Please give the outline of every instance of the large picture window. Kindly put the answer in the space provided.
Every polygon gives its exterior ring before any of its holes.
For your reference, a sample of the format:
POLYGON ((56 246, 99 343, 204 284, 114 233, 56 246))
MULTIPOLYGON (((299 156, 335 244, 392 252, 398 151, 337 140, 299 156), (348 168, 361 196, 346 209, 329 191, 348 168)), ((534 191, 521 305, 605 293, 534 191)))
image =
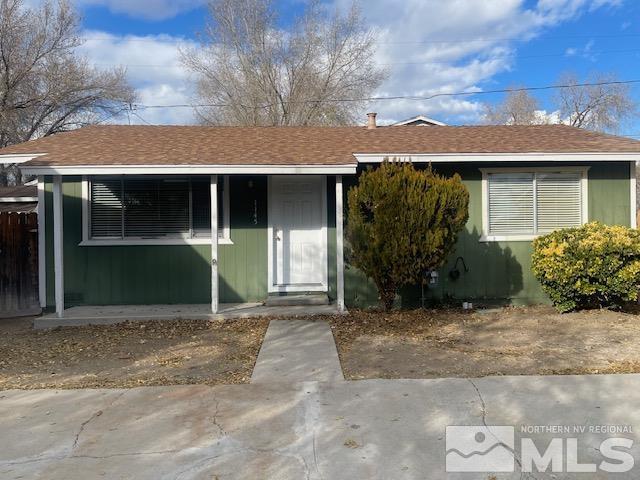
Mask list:
POLYGON ((483 227, 485 240, 527 240, 558 229, 580 226, 587 221, 586 182, 586 167, 561 169, 509 169, 483 170, 483 227))
MULTIPOLYGON (((92 177, 88 179, 88 220, 87 225, 88 240, 142 241, 159 240, 170 242, 172 240, 198 240, 211 238, 211 223, 210 176, 185 177, 181 176, 167 177, 151 176, 139 177, 119 176, 117 177, 92 177)), ((218 237, 222 240, 229 240, 228 177, 219 177, 218 186, 218 237)))

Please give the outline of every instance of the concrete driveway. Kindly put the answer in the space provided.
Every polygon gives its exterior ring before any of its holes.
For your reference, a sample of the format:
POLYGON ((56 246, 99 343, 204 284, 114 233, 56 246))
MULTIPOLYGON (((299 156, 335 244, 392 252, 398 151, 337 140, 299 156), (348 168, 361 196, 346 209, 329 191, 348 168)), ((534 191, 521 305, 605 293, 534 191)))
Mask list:
MULTIPOLYGON (((517 446, 521 425, 537 426, 558 425, 572 426, 613 425, 640 427, 640 375, 544 377, 499 377, 479 379, 401 380, 377 380, 332 383, 262 384, 209 387, 203 386, 153 387, 126 390, 10 391, 0 392, 0 478, 5 479, 246 479, 431 479, 436 478, 489 479, 489 473, 445 473, 445 426, 450 425, 515 425, 517 446)), ((579 463, 601 462, 600 441, 611 435, 587 432, 577 436, 579 463)), ((622 435, 635 440, 631 452, 639 464, 629 471, 614 478, 639 478, 640 452, 634 432, 622 435)), ((607 472, 588 473, 555 473, 553 478, 611 478, 607 472)), ((544 447, 557 434, 541 433, 529 436, 544 447)), ((497 478, 521 478, 520 472, 496 474, 497 478)), ((524 478, 552 478, 549 474, 534 473, 524 478)))

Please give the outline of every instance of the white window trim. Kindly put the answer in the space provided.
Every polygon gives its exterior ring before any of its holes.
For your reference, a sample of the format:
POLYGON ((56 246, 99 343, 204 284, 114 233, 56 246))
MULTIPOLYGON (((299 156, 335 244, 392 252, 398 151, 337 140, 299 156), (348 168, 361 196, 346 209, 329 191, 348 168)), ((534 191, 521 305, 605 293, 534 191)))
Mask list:
POLYGON ((581 224, 588 222, 588 171, 590 167, 586 166, 568 166, 566 167, 530 167, 480 168, 482 175, 482 235, 478 241, 483 242, 512 241, 531 241, 542 234, 537 234, 489 235, 489 206, 488 183, 488 175, 496 173, 581 173, 581 224))
MULTIPOLYGON (((82 232, 83 238, 78 246, 106 246, 165 245, 211 245, 211 237, 192 238, 182 237, 155 239, 130 238, 122 239, 117 238, 111 239, 91 239, 89 229, 89 176, 82 176, 82 232)), ((222 228, 222 237, 218 238, 218 245, 233 245, 230 233, 230 212, 229 175, 224 175, 225 187, 223 191, 223 216, 224 222, 222 228)))

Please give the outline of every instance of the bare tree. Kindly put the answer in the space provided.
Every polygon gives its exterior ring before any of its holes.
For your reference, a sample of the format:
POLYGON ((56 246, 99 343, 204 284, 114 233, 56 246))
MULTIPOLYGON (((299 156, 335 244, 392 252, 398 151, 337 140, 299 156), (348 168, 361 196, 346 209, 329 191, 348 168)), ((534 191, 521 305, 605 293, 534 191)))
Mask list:
POLYGON ((559 90, 556 98, 562 118, 570 125, 591 130, 615 132, 621 123, 634 114, 636 107, 631 97, 628 84, 611 83, 617 80, 613 74, 593 74, 584 82, 579 81, 575 74, 570 73, 562 76, 559 83, 567 86, 559 90), (580 86, 580 83, 589 83, 593 85, 580 86))
POLYGON ((202 47, 181 52, 183 62, 198 78, 199 102, 212 106, 198 109, 204 123, 239 125, 328 125, 353 123, 364 105, 364 101, 349 101, 370 96, 385 78, 386 72, 375 65, 373 58, 375 44, 373 32, 365 28, 356 5, 345 15, 328 13, 319 1, 313 0, 307 5, 304 14, 297 18, 291 31, 283 31, 278 25, 278 18, 271 0, 212 0, 209 5, 211 19, 202 37, 202 47))
POLYGON ((495 105, 485 105, 485 122, 489 124, 530 125, 545 123, 545 119, 539 113, 540 109, 537 99, 533 97, 525 90, 515 90, 516 86, 513 91, 508 92, 503 102, 495 105))
MULTIPOLYGON (((74 51, 82 43, 78 35, 79 19, 75 11, 66 0, 46 1, 38 8, 27 7, 22 0, 0 0, 0 147, 71 129, 115 115, 123 109, 123 105, 131 103, 134 97, 133 91, 127 82, 123 69, 97 70, 74 51)), ((14 181, 20 182, 19 170, 14 167, 0 167, 0 183, 7 182, 7 177, 13 177, 14 181)))

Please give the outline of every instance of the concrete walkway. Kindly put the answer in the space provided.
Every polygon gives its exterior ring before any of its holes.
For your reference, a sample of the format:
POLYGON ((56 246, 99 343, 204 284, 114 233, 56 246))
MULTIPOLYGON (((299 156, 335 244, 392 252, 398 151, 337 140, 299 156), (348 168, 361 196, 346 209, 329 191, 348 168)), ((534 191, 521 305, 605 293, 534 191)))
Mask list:
POLYGON ((273 382, 292 383, 308 381, 335 382, 344 380, 333 335, 329 325, 326 321, 290 320, 272 320, 268 328, 252 374, 251 383, 269 383, 273 382))
MULTIPOLYGON (((640 427, 640 375, 605 375, 599 376, 499 377, 478 379, 402 380, 373 380, 353 382, 249 385, 150 387, 126 390, 0 391, 0 479, 92 480, 97 479, 175 480, 198 479, 354 480, 365 479, 489 479, 491 474, 445 474, 445 429, 447 425, 516 425, 516 441, 521 437, 520 425, 631 425, 636 432, 640 427)), ((577 435, 579 463, 601 462, 600 442, 609 435, 589 433, 577 435)), ((640 470, 640 444, 634 434, 622 434, 636 441, 631 449, 637 464, 630 472, 614 475, 616 479, 638 479, 640 470)), ((554 473, 553 479, 574 479, 612 478, 612 474, 603 473, 554 473)), ((496 474, 499 479, 552 478, 551 474, 521 474, 517 472, 496 474)), ((554 435, 546 433, 531 436, 539 446, 546 446, 554 435)))

